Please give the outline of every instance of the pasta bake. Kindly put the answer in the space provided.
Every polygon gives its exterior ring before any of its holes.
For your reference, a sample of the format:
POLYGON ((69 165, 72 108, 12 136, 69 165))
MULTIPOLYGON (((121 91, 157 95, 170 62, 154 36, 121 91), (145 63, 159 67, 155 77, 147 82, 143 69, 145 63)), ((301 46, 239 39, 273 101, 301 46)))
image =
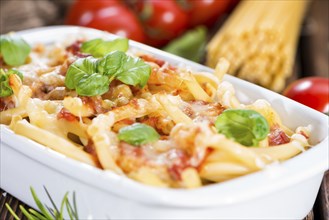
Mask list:
POLYGON ((49 45, 41 44, 29 45, 22 39, 12 34, 1 36, 1 84, 0 121, 17 134, 24 136, 78 161, 131 178, 145 184, 162 187, 183 188, 193 188, 228 180, 260 170, 272 163, 283 161, 295 156, 310 147, 309 140, 312 128, 302 126, 292 129, 285 126, 280 117, 266 100, 260 100, 247 104, 241 103, 236 96, 233 85, 222 79, 230 64, 224 59, 219 60, 214 74, 192 70, 185 66, 175 66, 146 52, 130 50, 128 40, 119 38, 114 40, 76 38, 73 42, 59 42, 49 45))

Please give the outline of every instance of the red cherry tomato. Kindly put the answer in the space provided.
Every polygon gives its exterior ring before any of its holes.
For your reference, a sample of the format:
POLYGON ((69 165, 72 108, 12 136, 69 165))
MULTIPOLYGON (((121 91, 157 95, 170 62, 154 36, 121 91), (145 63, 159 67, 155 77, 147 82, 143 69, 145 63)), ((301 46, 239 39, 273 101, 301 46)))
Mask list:
POLYGON ((138 1, 134 8, 136 12, 142 20, 148 38, 147 43, 153 46, 159 47, 164 45, 174 38, 178 36, 186 30, 188 21, 188 17, 187 15, 174 0, 145 0, 143 1, 138 1))
POLYGON ((185 0, 183 5, 181 4, 185 9, 189 16, 189 26, 193 27, 194 26, 203 24, 204 25, 210 26, 216 22, 220 16, 224 14, 231 6, 231 0, 185 0))
POLYGON ((303 104, 308 106, 321 112, 328 113, 329 109, 329 79, 322 77, 307 77, 298 80, 294 82, 287 87, 283 93, 285 96, 303 104))
POLYGON ((138 19, 133 12, 118 0, 79 0, 74 2, 69 11, 66 18, 66 24, 84 26, 98 29, 107 31, 118 35, 124 37, 141 42, 145 42, 145 35, 141 24, 138 19))

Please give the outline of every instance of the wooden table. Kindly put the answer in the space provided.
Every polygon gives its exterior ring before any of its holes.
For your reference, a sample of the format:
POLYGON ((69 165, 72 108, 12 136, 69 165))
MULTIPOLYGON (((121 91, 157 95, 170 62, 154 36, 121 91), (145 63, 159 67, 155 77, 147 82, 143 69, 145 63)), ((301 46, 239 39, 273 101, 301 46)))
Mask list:
MULTIPOLYGON (((297 52, 295 74, 288 81, 292 81, 298 78, 314 75, 329 77, 328 53, 329 47, 328 24, 329 26, 328 17, 328 0, 315 0, 311 6, 306 19, 300 39, 298 53, 297 52)), ((329 220, 329 171, 327 171, 322 182, 313 210, 306 216, 304 220, 329 220)), ((22 205, 26 208, 29 208, 27 206, 9 194, 0 189, 0 220, 12 220, 13 218, 5 207, 5 203, 8 203, 20 218, 24 219, 18 205, 22 205)))

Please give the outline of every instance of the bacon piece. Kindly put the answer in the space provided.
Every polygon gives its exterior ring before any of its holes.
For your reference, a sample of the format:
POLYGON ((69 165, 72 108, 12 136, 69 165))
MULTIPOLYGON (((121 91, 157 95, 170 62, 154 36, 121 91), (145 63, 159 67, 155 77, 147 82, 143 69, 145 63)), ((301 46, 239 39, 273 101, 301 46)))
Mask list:
POLYGON ((269 146, 273 146, 278 145, 285 144, 290 142, 290 138, 287 135, 279 126, 275 125, 270 130, 270 132, 268 136, 269 146))
POLYGON ((95 113, 97 114, 101 114, 106 112, 109 110, 104 109, 102 105, 102 100, 101 96, 89 97, 84 96, 82 97, 81 98, 81 99, 84 105, 89 105, 93 110, 94 108, 95 113))
POLYGON ((66 48, 66 51, 73 54, 74 55, 80 58, 84 58, 90 56, 90 54, 86 54, 81 52, 81 46, 83 42, 84 41, 78 40, 76 41, 72 44, 66 48))
POLYGON ((8 109, 15 108, 15 103, 12 97, 13 96, 8 96, 10 97, 1 97, 0 100, 0 111, 3 111, 8 109))
POLYGON ((90 140, 89 140, 87 145, 85 147, 84 145, 84 150, 88 153, 94 156, 95 157, 97 157, 97 155, 95 147, 92 141, 90 140))
POLYGON ((181 180, 181 175, 183 171, 187 168, 191 166, 189 162, 189 157, 185 151, 178 149, 173 149, 168 152, 167 157, 168 161, 170 161, 168 167, 168 172, 173 180, 181 180))
POLYGON ((211 124, 214 124, 217 117, 217 116, 221 114, 225 109, 220 103, 209 103, 204 101, 198 100, 194 101, 185 102, 187 103, 181 107, 182 111, 188 116, 196 121, 207 121, 211 124))
POLYGON ((96 164, 96 167, 101 168, 102 168, 102 167, 98 158, 96 150, 94 145, 92 141, 90 140, 89 139, 87 145, 83 147, 83 150, 88 153, 92 156, 96 164))
POLYGON ((165 64, 165 61, 161 60, 149 55, 143 54, 144 55, 140 55, 140 58, 144 60, 145 61, 151 62, 155 63, 161 67, 162 66, 165 64))
POLYGON ((147 163, 147 159, 146 159, 142 149, 141 147, 136 147, 124 142, 120 142, 119 145, 120 153, 121 155, 120 160, 117 161, 118 164, 122 169, 125 173, 128 173, 138 169, 147 163))
POLYGON ((62 108, 60 112, 57 115, 57 119, 65 119, 65 120, 73 122, 74 121, 78 121, 78 117, 77 117, 69 112, 67 109, 63 108, 62 108))
POLYGON ((196 114, 196 115, 207 116, 217 116, 221 114, 225 109, 220 103, 215 103, 217 102, 212 103, 204 102, 206 101, 197 100, 195 101, 191 101, 189 102, 191 106, 191 107, 196 114))
POLYGON ((117 132, 122 128, 133 124, 134 123, 136 122, 134 121, 136 120, 127 118, 119 121, 118 121, 113 125, 112 130, 112 131, 117 132))

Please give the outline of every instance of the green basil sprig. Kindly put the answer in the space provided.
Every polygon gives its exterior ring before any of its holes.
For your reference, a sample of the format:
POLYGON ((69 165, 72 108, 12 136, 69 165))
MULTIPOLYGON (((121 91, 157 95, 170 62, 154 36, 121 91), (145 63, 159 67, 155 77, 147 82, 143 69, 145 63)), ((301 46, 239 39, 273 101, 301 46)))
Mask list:
POLYGON ((88 53, 95 57, 102 57, 111 52, 116 50, 125 52, 129 49, 128 39, 124 38, 120 38, 110 41, 106 41, 102 39, 97 38, 89 41, 84 42, 81 47, 81 51, 85 53, 88 53))
POLYGON ((152 143, 158 140, 160 136, 153 127, 143 124, 139 123, 135 123, 135 124, 121 128, 119 131, 118 136, 119 140, 124 141, 132 145, 138 146, 143 144, 152 143))
POLYGON ((11 69, 10 70, 6 72, 2 69, 0 69, 0 86, 1 90, 0 93, 0 97, 5 97, 9 96, 13 94, 13 91, 9 84, 9 77, 11 74, 15 74, 18 75, 23 81, 23 74, 17 70, 11 69))
POLYGON ((144 87, 146 84, 151 73, 151 67, 139 58, 130 57, 121 51, 113 51, 104 57, 99 59, 96 59, 92 57, 82 58, 77 60, 72 64, 70 66, 67 72, 65 80, 65 85, 70 89, 75 89, 79 95, 88 96, 102 95, 108 91, 110 82, 114 79, 117 79, 126 84, 136 86, 144 87))
POLYGON ((31 47, 20 37, 16 35, 12 34, 9 34, 5 35, 1 35, 0 38, 0 53, 2 56, 6 64, 12 66, 18 66, 24 64, 31 50, 31 47))
POLYGON ((226 110, 216 119, 215 126, 218 132, 223 134, 227 137, 243 145, 248 146, 258 146, 258 142, 266 138, 270 130, 269 125, 265 118, 259 113, 253 110, 231 109, 230 110, 226 110))
POLYGON ((108 91, 110 82, 108 77, 97 72, 98 60, 92 57, 87 57, 83 59, 79 59, 72 64, 70 66, 66 75, 65 82, 66 86, 70 89, 76 89, 77 94, 84 96, 92 96, 99 95, 103 94, 108 91))
POLYGON ((124 52, 120 51, 115 51, 110 53, 100 60, 99 65, 99 70, 105 74, 122 82, 129 85, 144 87, 147 82, 151 72, 151 67, 139 58, 128 56, 124 52))

